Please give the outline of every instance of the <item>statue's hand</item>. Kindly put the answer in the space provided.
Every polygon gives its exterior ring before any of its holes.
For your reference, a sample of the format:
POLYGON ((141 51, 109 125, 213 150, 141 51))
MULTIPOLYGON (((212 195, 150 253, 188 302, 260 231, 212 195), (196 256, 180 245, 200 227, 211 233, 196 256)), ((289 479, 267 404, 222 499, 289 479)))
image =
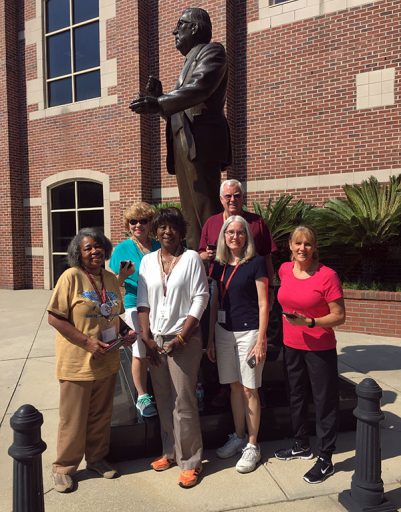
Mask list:
POLYGON ((130 103, 129 108, 134 112, 140 114, 145 114, 160 113, 161 111, 160 106, 156 98, 152 96, 142 96, 135 99, 130 103))
POLYGON ((146 87, 146 95, 153 96, 157 98, 163 94, 163 90, 161 81, 155 77, 151 75, 148 80, 146 87))

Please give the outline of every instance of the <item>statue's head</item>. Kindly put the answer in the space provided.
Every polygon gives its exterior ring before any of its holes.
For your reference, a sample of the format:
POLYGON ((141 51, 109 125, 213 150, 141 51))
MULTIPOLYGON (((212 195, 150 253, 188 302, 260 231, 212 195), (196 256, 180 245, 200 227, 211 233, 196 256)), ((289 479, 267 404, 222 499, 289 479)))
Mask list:
POLYGON ((182 14, 173 32, 176 43, 176 48, 185 56, 195 45, 202 43, 209 43, 212 36, 212 24, 208 13, 204 9, 198 8, 187 8, 182 14))

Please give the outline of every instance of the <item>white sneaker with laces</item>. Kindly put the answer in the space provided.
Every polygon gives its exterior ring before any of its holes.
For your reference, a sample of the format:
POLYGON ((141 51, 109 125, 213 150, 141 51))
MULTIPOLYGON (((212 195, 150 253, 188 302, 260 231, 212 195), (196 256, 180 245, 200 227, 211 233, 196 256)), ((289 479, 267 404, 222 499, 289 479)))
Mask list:
POLYGON ((242 452, 242 456, 236 465, 236 470, 240 473, 248 473, 254 471, 257 465, 261 459, 261 455, 259 446, 256 446, 252 444, 248 443, 242 452))
POLYGON ((221 447, 217 449, 216 453, 219 458, 225 459, 231 457, 236 454, 241 452, 246 445, 248 439, 246 435, 244 438, 239 438, 236 433, 234 433, 229 435, 228 441, 221 447))

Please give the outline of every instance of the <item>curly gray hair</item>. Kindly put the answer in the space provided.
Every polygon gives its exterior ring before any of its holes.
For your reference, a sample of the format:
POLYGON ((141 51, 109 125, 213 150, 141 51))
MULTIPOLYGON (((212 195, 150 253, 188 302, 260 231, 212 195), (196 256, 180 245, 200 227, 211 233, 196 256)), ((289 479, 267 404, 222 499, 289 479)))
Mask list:
POLYGON ((68 247, 67 252, 67 259, 70 267, 79 267, 81 264, 81 243, 84 237, 89 237, 93 238, 104 250, 105 252, 105 258, 107 261, 110 257, 112 252, 112 244, 110 240, 97 228, 82 228, 74 237, 71 241, 68 247))

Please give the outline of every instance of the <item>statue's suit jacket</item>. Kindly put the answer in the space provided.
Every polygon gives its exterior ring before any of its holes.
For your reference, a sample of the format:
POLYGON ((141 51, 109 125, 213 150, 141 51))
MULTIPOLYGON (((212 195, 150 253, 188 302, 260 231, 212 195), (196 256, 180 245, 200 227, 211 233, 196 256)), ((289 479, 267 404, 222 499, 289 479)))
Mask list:
POLYGON ((228 74, 226 54, 224 47, 220 43, 198 44, 188 53, 175 90, 163 95, 158 98, 163 114, 167 119, 166 131, 167 147, 167 169, 170 174, 175 174, 173 146, 173 139, 180 129, 184 129, 185 137, 187 144, 187 155, 190 161, 196 161, 200 163, 219 162, 221 171, 231 163, 231 148, 229 128, 224 112, 228 74))

